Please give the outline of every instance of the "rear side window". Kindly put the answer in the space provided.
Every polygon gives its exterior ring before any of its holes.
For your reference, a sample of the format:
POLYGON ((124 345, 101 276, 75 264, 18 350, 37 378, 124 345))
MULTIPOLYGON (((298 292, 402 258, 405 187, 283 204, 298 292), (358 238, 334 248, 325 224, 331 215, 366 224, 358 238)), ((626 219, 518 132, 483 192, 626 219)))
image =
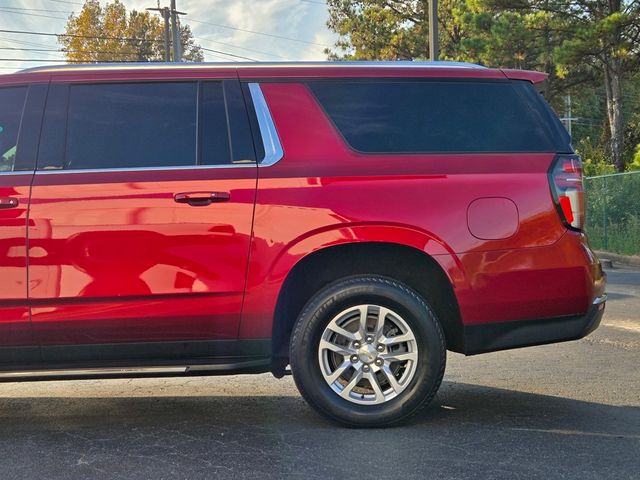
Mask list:
POLYGON ((330 118, 350 146, 357 151, 369 153, 538 152, 567 151, 568 144, 551 122, 549 111, 541 98, 524 95, 522 89, 532 87, 521 82, 497 81, 339 81, 309 82, 311 89, 330 118))
POLYGON ((6 87, 0 89, 0 172, 14 170, 17 147, 17 142, 20 125, 25 102, 27 89, 26 87, 6 87))
POLYGON ((235 82, 171 82, 92 84, 79 85, 55 84, 51 86, 45 113, 37 169, 96 169, 155 168, 203 165, 224 165, 236 163, 256 163, 248 119, 239 84, 235 82))

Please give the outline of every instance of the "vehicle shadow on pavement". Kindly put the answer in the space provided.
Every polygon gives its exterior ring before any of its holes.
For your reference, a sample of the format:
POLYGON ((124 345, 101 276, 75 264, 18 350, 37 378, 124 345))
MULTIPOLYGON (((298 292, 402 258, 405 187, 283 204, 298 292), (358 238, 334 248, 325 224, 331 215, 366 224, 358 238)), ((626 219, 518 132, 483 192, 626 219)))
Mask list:
POLYGON ((640 447, 640 407, 622 407, 446 381, 432 405, 404 425, 386 429, 361 430, 339 428, 318 416, 298 396, 272 396, 238 397, 231 396, 88 398, 0 398, 0 447, 3 452, 0 474, 1 478, 90 478, 98 472, 114 472, 109 478, 160 478, 169 471, 180 471, 180 478, 209 478, 213 475, 254 478, 293 476, 308 478, 327 478, 341 476, 345 469, 353 468, 352 459, 359 454, 369 459, 360 477, 424 478, 425 471, 443 478, 465 476, 490 465, 495 477, 546 475, 567 468, 568 462, 578 478, 625 478, 636 469, 640 447), (34 463, 25 467, 24 458, 35 458, 34 463))

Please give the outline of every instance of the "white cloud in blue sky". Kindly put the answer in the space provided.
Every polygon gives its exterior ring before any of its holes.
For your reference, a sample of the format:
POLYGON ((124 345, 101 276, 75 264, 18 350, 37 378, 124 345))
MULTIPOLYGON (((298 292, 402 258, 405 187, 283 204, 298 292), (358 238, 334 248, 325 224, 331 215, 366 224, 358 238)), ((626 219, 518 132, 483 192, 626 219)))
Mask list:
MULTIPOLYGON (((325 27, 328 16, 324 0, 177 0, 177 9, 189 13, 182 18, 182 22, 190 25, 198 43, 203 47, 259 60, 325 60, 323 49, 334 42, 336 36, 325 27), (264 35, 247 31, 269 34, 264 35), (295 41, 277 37, 286 37, 295 41)), ((67 17, 72 11, 79 12, 83 0, 0 0, 0 29, 58 33, 63 32, 67 17)), ((41 59, 64 59, 61 52, 18 50, 11 49, 59 49, 55 37, 15 34, 0 32, 0 58, 41 59)), ((0 73, 7 73, 13 70, 46 64, 48 62, 16 62, 4 60, 0 62, 0 73)), ((148 7, 155 7, 158 0, 121 0, 128 9, 143 10, 148 7)), ((205 60, 212 61, 232 60, 234 58, 205 51, 205 60)), ((161 0, 161 6, 169 6, 169 0, 161 0)))

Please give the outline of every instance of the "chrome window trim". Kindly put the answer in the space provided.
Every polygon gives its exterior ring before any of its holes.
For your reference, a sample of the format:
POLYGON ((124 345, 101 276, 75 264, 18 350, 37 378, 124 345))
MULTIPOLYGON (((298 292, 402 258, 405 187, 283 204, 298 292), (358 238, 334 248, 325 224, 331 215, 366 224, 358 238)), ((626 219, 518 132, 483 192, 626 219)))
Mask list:
MULTIPOLYGON (((39 168, 36 164, 35 173, 48 175, 63 174, 98 173, 129 172, 151 172, 174 171, 191 171, 217 169, 257 168, 257 161, 253 158, 251 159, 240 159, 235 162, 224 163, 211 165, 192 163, 181 165, 170 165, 164 166, 160 165, 144 166, 120 167, 84 168, 39 168)), ((196 136, 195 141, 197 154, 201 149, 198 125, 201 99, 199 94, 201 81, 197 79, 188 79, 190 83, 197 84, 198 90, 196 97, 196 136)), ((111 81, 105 80, 97 83, 101 85, 109 85, 115 83, 111 81)), ((146 80, 132 82, 144 84, 146 80)), ((170 81, 161 83, 172 83, 170 81)), ((197 162, 196 157, 193 162, 197 162)), ((227 130, 230 130, 230 124, 227 130)))
POLYGON ((256 168, 256 164, 252 161, 252 163, 213 165, 193 165, 177 166, 155 167, 135 167, 113 168, 81 169, 52 169, 36 170, 36 174, 62 174, 95 173, 118 172, 130 172, 165 171, 188 170, 226 169, 245 168, 256 168))
POLYGON ((0 175, 33 175, 34 173, 34 169, 29 169, 31 170, 13 171, 0 171, 0 175))
POLYGON ((264 96, 258 83, 249 83, 248 85, 253 103, 259 127, 265 154, 264 158, 258 161, 258 167, 267 167, 273 165, 283 158, 284 154, 277 131, 264 96))

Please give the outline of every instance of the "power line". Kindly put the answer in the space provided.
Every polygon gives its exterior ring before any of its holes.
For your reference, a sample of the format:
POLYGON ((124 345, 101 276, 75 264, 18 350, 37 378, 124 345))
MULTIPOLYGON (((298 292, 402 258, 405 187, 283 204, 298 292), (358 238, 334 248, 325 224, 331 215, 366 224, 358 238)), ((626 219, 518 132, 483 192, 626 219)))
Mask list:
POLYGON ((71 50, 50 49, 36 48, 3 47, 0 47, 0 50, 21 51, 47 52, 66 53, 75 53, 98 54, 104 54, 125 56, 130 55, 136 55, 140 52, 133 51, 127 52, 103 51, 71 50))
POLYGON ((44 45, 36 43, 28 42, 23 42, 10 39, 6 39, 0 36, 0 41, 9 42, 19 45, 17 46, 0 47, 0 50, 28 51, 34 50, 48 51, 57 52, 57 50, 52 50, 49 45, 44 45), (28 48, 20 45, 26 45, 31 48, 28 48))
MULTIPOLYGON (((35 59, 13 58, 0 58, 0 61, 5 62, 27 62, 50 63, 54 62, 59 63, 84 63, 82 64, 95 63, 81 60, 54 59, 35 59)), ((127 63, 120 60, 106 60, 99 63, 127 63)), ((211 55, 217 58, 228 61, 230 60, 215 55, 211 55)), ((149 61, 144 63, 160 63, 157 61, 149 61)), ((81 52, 84 53, 101 53, 99 52, 81 52)), ((199 63, 197 62, 189 62, 192 63, 199 63)))
POLYGON ((319 44, 314 42, 288 37, 272 34, 268 33, 233 27, 226 25, 218 24, 206 21, 196 20, 192 18, 189 22, 199 23, 227 29, 260 35, 301 43, 313 45, 327 48, 331 48, 327 45, 319 44))
MULTIPOLYGON (((44 32, 37 32, 14 30, 0 29, 0 33, 24 34, 33 35, 80 38, 114 40, 129 41, 133 42, 137 41, 146 42, 153 42, 155 43, 162 42, 162 40, 149 38, 148 39, 138 38, 114 37, 102 36, 94 36, 71 34, 59 34, 44 32)), ((199 47, 204 51, 226 55, 232 57, 253 61, 258 61, 252 58, 220 51, 203 47, 199 47)))
MULTIPOLYGON (((137 55, 139 52, 122 52, 100 51, 80 51, 74 50, 74 51, 50 49, 40 49, 9 47, 0 47, 0 50, 21 51, 50 52, 64 54, 70 53, 95 54, 122 56, 137 55)), ((237 58, 237 56, 223 52, 212 50, 212 52, 237 58)), ((211 56, 222 60, 230 61, 228 58, 218 55, 211 54, 211 56)), ((61 59, 52 58, 45 61, 65 61, 61 59)), ((39 60, 25 59, 20 61, 41 61, 39 60)), ((243 59, 255 61, 246 57, 238 57, 243 59)), ((0 59, 3 60, 11 61, 11 59, 0 59)))
POLYGON ((56 10, 44 9, 24 8, 20 7, 4 6, 0 6, 0 8, 5 9, 15 10, 22 11, 32 11, 50 13, 58 13, 71 14, 74 12, 70 11, 64 11, 56 10))
POLYGON ((16 47, 0 47, 0 50, 22 51, 28 51, 49 52, 61 52, 61 50, 53 49, 30 48, 16 47))
POLYGON ((48 0, 50 1, 58 3, 70 4, 74 5, 78 5, 83 6, 84 4, 80 2, 74 2, 66 0, 48 0))
MULTIPOLYGON (((191 19, 191 22, 199 23, 216 27, 275 38, 289 41, 329 48, 329 46, 305 40, 273 34, 240 28, 201 20, 191 19)), ((157 42, 160 40, 116 37, 109 37, 87 36, 67 34, 54 34, 38 32, 0 30, 0 32, 9 33, 18 33, 38 35, 73 37, 74 38, 84 38, 114 40, 131 41, 153 41, 157 42)), ((30 9, 18 7, 8 7, 0 6, 0 12, 63 20, 67 20, 67 18, 36 14, 25 12, 36 11, 55 13, 65 13, 72 14, 73 12, 55 10, 39 9, 30 9)), ((199 40, 203 40, 240 49, 280 58, 285 58, 278 55, 270 53, 224 43, 202 38, 194 38, 199 40)), ((83 5, 83 3, 60 0, 48 0, 53 2, 77 5, 83 5)), ((326 5, 322 2, 309 0, 298 0, 302 2, 321 5, 326 5)), ((247 59, 247 57, 240 57, 247 59)))
POLYGON ((205 41, 222 45, 237 49, 243 50, 270 56, 279 58, 286 59, 286 58, 276 54, 259 50, 252 49, 250 48, 237 46, 230 44, 202 37, 194 37, 194 40, 205 41))
POLYGON ((26 15, 30 17, 51 18, 57 20, 66 20, 66 18, 64 17, 53 17, 50 15, 41 15, 37 13, 17 12, 12 11, 14 10, 5 10, 1 8, 0 7, 0 12, 5 13, 12 13, 15 15, 26 15))
POLYGON ((238 62, 238 60, 232 58, 228 58, 213 54, 209 53, 208 54, 208 55, 217 59, 223 60, 226 62, 238 62))
POLYGON ((78 62, 71 60, 68 61, 64 59, 32 59, 12 58, 0 58, 0 61, 4 61, 27 62, 39 62, 44 63, 51 62, 74 63, 78 63, 78 62))
POLYGON ((258 61, 258 60, 248 57, 232 54, 216 50, 210 49, 203 47, 199 47, 203 50, 209 52, 226 55, 232 57, 238 58, 251 61, 258 61))
POLYGON ((43 36, 64 37, 78 38, 95 39, 112 40, 131 41, 162 42, 162 40, 151 38, 133 38, 122 37, 100 36, 94 36, 74 34, 60 34, 45 32, 39 32, 19 30, 14 30, 0 29, 0 33, 22 34, 43 36))
POLYGON ((21 15, 25 15, 33 17, 37 17, 53 19, 66 20, 68 19, 64 17, 58 17, 46 15, 31 13, 24 12, 20 11, 7 10, 3 8, 0 8, 0 12, 14 14, 21 15))
POLYGON ((49 48, 52 46, 49 44, 39 43, 35 42, 20 40, 13 39, 4 37, 0 37, 0 41, 9 42, 14 44, 31 46, 47 48, 49 48))

